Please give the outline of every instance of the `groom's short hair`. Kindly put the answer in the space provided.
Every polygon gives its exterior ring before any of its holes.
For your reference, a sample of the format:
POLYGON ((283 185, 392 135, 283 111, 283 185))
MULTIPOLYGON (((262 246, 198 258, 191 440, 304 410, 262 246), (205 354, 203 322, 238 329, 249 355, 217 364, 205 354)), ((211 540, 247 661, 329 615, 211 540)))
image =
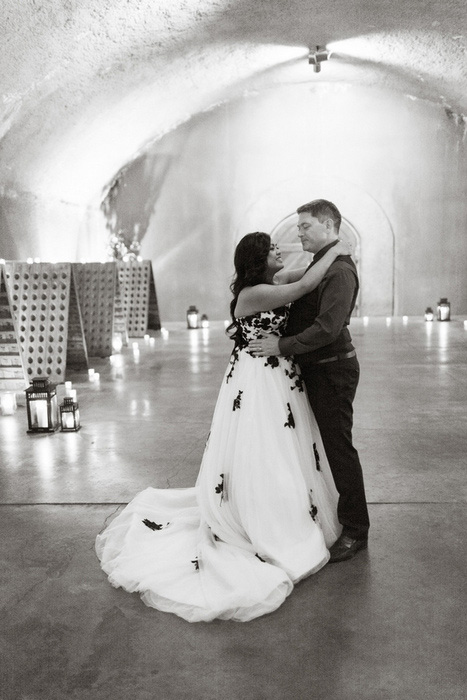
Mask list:
POLYGON ((325 219, 330 218, 333 220, 336 233, 339 232, 342 217, 338 209, 335 204, 327 200, 321 199, 316 199, 297 208, 297 213, 310 213, 313 217, 317 218, 320 222, 325 219))

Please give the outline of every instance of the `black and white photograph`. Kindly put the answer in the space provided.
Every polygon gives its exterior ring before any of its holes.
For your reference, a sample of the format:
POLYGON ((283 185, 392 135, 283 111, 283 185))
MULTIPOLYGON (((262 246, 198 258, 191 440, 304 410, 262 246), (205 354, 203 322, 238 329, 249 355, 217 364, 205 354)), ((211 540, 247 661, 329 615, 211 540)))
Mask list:
POLYGON ((467 448, 467 8, 465 0, 206 0, 3 0, 0 7, 0 672, 0 700, 467 700, 466 550, 467 448))

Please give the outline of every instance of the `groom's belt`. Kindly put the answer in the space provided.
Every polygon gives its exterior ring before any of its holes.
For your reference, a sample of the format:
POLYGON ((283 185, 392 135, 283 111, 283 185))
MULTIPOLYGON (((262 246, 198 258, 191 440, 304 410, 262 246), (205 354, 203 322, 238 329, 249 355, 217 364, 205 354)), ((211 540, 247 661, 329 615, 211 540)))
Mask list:
POLYGON ((357 351, 353 350, 352 351, 345 353, 341 353, 331 357, 325 358, 324 358, 313 363, 314 364, 320 364, 332 362, 336 361, 350 358, 356 356, 356 352, 357 351))

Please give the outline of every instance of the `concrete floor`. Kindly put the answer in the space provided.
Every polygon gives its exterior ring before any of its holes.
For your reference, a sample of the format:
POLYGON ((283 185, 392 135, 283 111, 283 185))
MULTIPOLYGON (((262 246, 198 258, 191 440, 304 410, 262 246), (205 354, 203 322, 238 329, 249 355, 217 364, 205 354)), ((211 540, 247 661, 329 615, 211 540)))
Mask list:
POLYGON ((84 374, 68 375, 78 392, 83 427, 78 434, 27 435, 26 409, 21 406, 14 416, 0 416, 1 498, 0 544, 2 601, 0 695, 2 700, 287 700, 455 700, 466 699, 465 652, 467 637, 464 619, 466 566, 465 546, 467 383, 467 333, 460 319, 432 325, 411 317, 407 324, 397 318, 387 327, 385 319, 352 320, 352 330, 362 366, 362 379, 356 403, 355 438, 364 467, 372 522, 370 548, 349 562, 327 567, 298 585, 282 607, 273 614, 248 623, 220 622, 189 624, 182 619, 147 608, 138 597, 110 587, 93 552, 95 536, 124 503, 145 486, 176 487, 194 484, 218 389, 231 349, 220 322, 207 331, 187 331, 182 324, 170 324, 168 340, 155 333, 154 347, 139 339, 139 362, 130 347, 118 358, 93 360, 101 384, 90 384, 84 374))

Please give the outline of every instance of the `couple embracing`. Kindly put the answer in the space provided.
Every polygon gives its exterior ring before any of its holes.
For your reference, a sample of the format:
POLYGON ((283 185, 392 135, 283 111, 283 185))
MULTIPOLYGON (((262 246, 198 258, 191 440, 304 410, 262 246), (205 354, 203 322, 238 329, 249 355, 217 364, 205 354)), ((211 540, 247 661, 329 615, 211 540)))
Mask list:
POLYGON ((315 255, 308 269, 284 271, 280 252, 265 232, 248 233, 237 245, 231 307, 232 324, 229 328, 235 344, 220 390, 196 486, 183 489, 147 489, 137 495, 97 538, 96 551, 112 585, 140 593, 146 605, 177 614, 191 622, 224 619, 247 621, 275 610, 292 591, 294 584, 332 562, 345 562, 367 546, 369 522, 360 461, 352 442, 352 404, 359 379, 359 367, 348 327, 358 291, 358 277, 349 246, 338 238, 341 217, 336 205, 326 200, 315 200, 298 208, 298 233, 303 249, 315 255))

